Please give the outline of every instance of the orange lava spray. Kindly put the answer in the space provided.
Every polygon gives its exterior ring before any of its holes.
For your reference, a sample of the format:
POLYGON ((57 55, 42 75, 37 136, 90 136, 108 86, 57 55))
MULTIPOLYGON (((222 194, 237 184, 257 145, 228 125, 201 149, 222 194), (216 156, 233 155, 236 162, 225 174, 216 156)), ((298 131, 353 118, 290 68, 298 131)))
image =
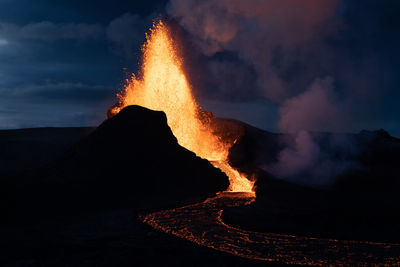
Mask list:
POLYGON ((114 107, 113 114, 117 113, 124 107, 130 105, 139 105, 151 109, 165 112, 167 117, 168 123, 179 144, 184 147, 193 152, 198 156, 208 160, 216 167, 226 173, 230 180, 230 191, 239 192, 253 192, 253 182, 248 179, 230 166, 227 161, 229 149, 232 145, 222 141, 218 136, 214 134, 211 126, 201 120, 199 114, 200 108, 195 99, 192 93, 191 87, 183 70, 182 66, 183 62, 178 52, 174 41, 167 26, 164 22, 158 21, 146 36, 147 40, 142 48, 143 56, 143 60, 140 74, 140 78, 134 75, 127 81, 127 85, 122 93, 118 95, 120 99, 119 105, 114 107))

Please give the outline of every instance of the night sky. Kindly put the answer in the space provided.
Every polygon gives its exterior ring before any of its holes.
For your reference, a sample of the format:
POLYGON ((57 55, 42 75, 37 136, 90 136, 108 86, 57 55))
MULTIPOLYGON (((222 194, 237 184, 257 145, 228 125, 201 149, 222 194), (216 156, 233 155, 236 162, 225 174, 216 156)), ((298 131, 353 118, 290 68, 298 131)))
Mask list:
MULTIPOLYGON (((277 31, 271 30, 272 21, 267 21, 263 28, 254 17, 242 16, 238 13, 233 16, 238 25, 244 25, 234 39, 221 40, 202 35, 180 14, 182 1, 146 1, 28 0, 0 0, 0 129, 53 126, 74 126, 97 125, 105 118, 107 109, 116 101, 115 96, 127 74, 136 70, 145 33, 156 16, 168 16, 182 26, 195 54, 200 58, 203 65, 204 78, 192 81, 202 106, 220 116, 237 118, 264 129, 273 131, 302 129, 286 126, 296 120, 294 124, 309 125, 309 130, 321 130, 357 132, 363 129, 385 129, 395 136, 400 137, 400 74, 400 2, 395 0, 379 1, 337 0, 327 16, 313 23, 312 33, 306 39, 290 37, 296 31, 288 27, 276 27, 277 31), (326 121, 336 122, 332 124, 321 123, 321 119, 311 118, 313 123, 301 122, 309 119, 309 115, 282 119, 283 114, 291 114, 293 107, 301 113, 306 101, 335 106, 327 111, 326 121), (245 52, 251 48, 242 43, 253 45, 254 49, 268 52, 267 69, 245 52), (204 48, 204 41, 218 45, 218 49, 210 52, 210 47, 204 48), (276 79, 284 89, 273 95, 276 79), (324 88, 322 96, 318 93, 319 88, 324 88), (263 43, 265 39, 279 41, 263 43), (339 118, 330 113, 341 113, 339 118), (264 40, 257 41, 258 35, 264 40)), ((291 13, 282 12, 283 21, 288 21, 291 13)), ((187 0, 194 5, 199 5, 200 1, 187 0)), ((196 14, 189 14, 189 18, 196 18, 196 14)), ((198 65, 191 70, 196 73, 198 65)), ((319 113, 317 108, 310 113, 319 113)))

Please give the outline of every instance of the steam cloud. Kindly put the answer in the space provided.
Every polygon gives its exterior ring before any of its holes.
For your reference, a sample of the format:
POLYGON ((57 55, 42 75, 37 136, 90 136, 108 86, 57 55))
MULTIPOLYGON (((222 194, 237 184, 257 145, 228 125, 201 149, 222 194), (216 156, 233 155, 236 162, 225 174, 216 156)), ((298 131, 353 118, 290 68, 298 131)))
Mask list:
MULTIPOLYGON (((257 86, 261 95, 275 102, 279 103, 292 95, 286 83, 280 76, 275 66, 276 54, 292 54, 294 50, 300 49, 313 39, 324 22, 333 15, 340 0, 328 0, 324 1, 314 0, 303 1, 293 0, 276 1, 254 0, 247 1, 235 0, 170 0, 167 10, 169 14, 178 20, 181 25, 191 34, 195 43, 205 55, 212 56, 219 52, 227 51, 236 53, 244 65, 250 66, 257 73, 257 86)), ((219 65, 223 64, 220 60, 219 65)))
POLYGON ((294 137, 294 143, 287 139, 286 147, 279 153, 277 162, 273 164, 261 166, 261 168, 271 173, 277 177, 298 183, 315 186, 331 186, 339 175, 351 169, 353 170, 362 168, 361 164, 349 159, 359 152, 352 139, 344 135, 333 135, 328 137, 324 148, 322 148, 313 135, 306 131, 300 131, 294 137), (341 153, 341 157, 334 156, 341 153))
POLYGON ((285 101, 280 108, 280 112, 279 129, 285 132, 295 133, 303 130, 316 131, 327 131, 333 128, 337 131, 343 130, 346 123, 343 103, 338 102, 333 86, 333 78, 326 78, 324 79, 318 79, 313 83, 309 89, 299 95, 285 101))
POLYGON ((334 158, 335 151, 330 151, 329 148, 333 144, 340 147, 340 151, 349 155, 348 148, 352 146, 351 141, 348 137, 344 136, 339 140, 335 135, 329 137, 328 142, 331 143, 327 150, 321 151, 320 145, 315 141, 313 137, 308 131, 327 131, 333 128, 337 131, 344 130, 346 123, 345 109, 344 104, 339 102, 335 93, 333 85, 333 79, 329 77, 324 79, 316 79, 309 89, 299 95, 285 101, 281 106, 279 110, 280 119, 278 124, 280 129, 285 132, 296 133, 295 144, 286 143, 287 147, 280 152, 278 156, 278 162, 270 166, 263 166, 262 168, 281 178, 305 184, 317 186, 325 186, 333 184, 338 175, 352 168, 361 168, 358 164, 351 160, 339 159, 334 158))
MULTIPOLYGON (((310 66, 318 66, 322 62, 327 60, 323 38, 335 29, 333 18, 341 0, 309 0, 305 1, 293 0, 276 1, 272 0, 170 0, 167 10, 191 36, 193 42, 207 59, 207 66, 210 78, 223 95, 230 91, 237 95, 242 96, 246 94, 264 98, 279 106, 279 118, 278 127, 282 132, 295 133, 294 142, 288 142, 287 147, 280 152, 276 164, 261 167, 281 178, 314 185, 331 185, 336 176, 354 164, 336 159, 330 155, 329 149, 324 151, 308 131, 345 131, 348 124, 346 113, 348 103, 347 99, 340 99, 334 85, 334 77, 310 66), (255 89, 248 88, 253 86, 249 77, 256 78, 255 89), (224 54, 235 55, 224 58, 224 54), (319 55, 322 59, 319 63, 319 55)), ((344 139, 339 146, 346 144, 350 141, 344 139)), ((334 138, 328 142, 338 142, 334 138)))

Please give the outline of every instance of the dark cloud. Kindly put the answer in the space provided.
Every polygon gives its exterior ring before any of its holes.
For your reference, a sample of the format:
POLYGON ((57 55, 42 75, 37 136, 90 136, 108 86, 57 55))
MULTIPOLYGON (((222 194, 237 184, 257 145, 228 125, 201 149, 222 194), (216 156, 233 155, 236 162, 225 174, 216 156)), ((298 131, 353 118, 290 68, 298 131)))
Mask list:
POLYGON ((276 119, 270 123, 281 126, 280 130, 289 131, 305 130, 356 131, 363 129, 374 129, 385 128, 395 135, 400 136, 400 123, 398 118, 400 93, 399 86, 400 53, 398 49, 400 41, 398 33, 400 26, 400 4, 395 0, 388 1, 368 0, 361 3, 355 0, 319 1, 299 1, 295 0, 275 1, 228 1, 170 0, 167 10, 188 32, 193 42, 203 53, 208 74, 205 78, 212 80, 204 84, 213 84, 212 90, 206 87, 204 91, 212 91, 209 95, 216 98, 247 101, 251 99, 266 98, 281 106, 279 114, 286 116, 276 119), (330 76, 334 81, 334 87, 315 89, 315 82, 330 76), (236 53, 236 58, 223 59, 215 62, 214 56, 223 53, 236 53), (298 117, 305 110, 307 116, 298 117))
POLYGON ((80 83, 53 83, 49 82, 44 84, 38 85, 30 85, 19 89, 19 95, 29 96, 32 101, 44 101, 56 103, 71 103, 72 100, 75 103, 82 103, 87 104, 96 103, 100 100, 103 100, 110 96, 110 92, 112 92, 114 88, 107 87, 100 85, 91 85, 80 83))
POLYGON ((126 13, 111 21, 106 30, 107 38, 112 42, 114 46, 114 50, 118 55, 132 59, 138 49, 144 41, 145 37, 144 32, 151 26, 152 18, 148 17, 144 18, 140 16, 135 14, 126 13))
POLYGON ((83 23, 77 24, 72 23, 64 24, 57 24, 47 21, 41 21, 43 22, 32 23, 21 26, 15 24, 5 23, 0 23, 0 37, 4 40, 41 40, 45 41, 66 40, 70 39, 75 40, 79 40, 96 39, 102 37, 103 33, 103 28, 97 24, 87 24, 83 23))
POLYGON ((95 3, 87 1, 27 1, 23 0, 11 1, 1 0, 0 8, 0 128, 12 128, 46 126, 79 125, 96 125, 105 118, 106 111, 115 101, 115 95, 120 88, 125 75, 123 70, 126 66, 133 70, 137 63, 136 58, 125 59, 129 52, 138 56, 140 49, 140 44, 144 38, 145 26, 142 17, 146 18, 160 6, 162 6, 162 1, 149 1, 142 3, 115 1, 111 6, 109 1, 99 1, 95 3))
POLYGON ((205 77, 209 77, 203 86, 202 86, 207 98, 219 99, 223 101, 241 102, 252 101, 260 99, 262 95, 257 89, 257 75, 252 67, 244 63, 239 61, 237 57, 230 57, 218 55, 207 60, 206 67, 206 73, 205 77))
MULTIPOLYGON (((261 167, 280 178, 314 186, 328 186, 335 182, 338 175, 348 170, 361 167, 352 161, 336 157, 337 151, 323 148, 310 132, 343 132, 385 128, 395 135, 400 136, 400 120, 399 59, 400 4, 395 1, 366 0, 361 3, 355 0, 314 1, 286 0, 279 1, 267 0, 170 0, 167 10, 187 32, 190 39, 203 55, 207 82, 200 83, 209 97, 244 102, 254 99, 266 99, 265 105, 275 104, 277 110, 275 119, 264 113, 263 118, 276 125, 278 131, 293 133, 291 142, 281 141, 284 148, 280 151, 276 162, 261 167)), ((346 137, 338 141, 332 137, 329 142, 347 152, 348 147, 354 146, 354 141, 346 137)), ((259 116, 255 109, 244 117, 250 118, 259 116)), ((196 65, 187 69, 199 69, 196 65)), ((246 110, 242 105, 241 110, 246 110)))
MULTIPOLYGON (((320 1, 300 1, 296 0, 274 1, 267 1, 253 0, 249 1, 201 0, 170 0, 168 7, 169 14, 176 18, 179 22, 193 37, 194 41, 204 54, 210 56, 222 51, 234 51, 241 60, 254 69, 257 75, 257 85, 264 96, 272 101, 279 102, 286 98, 290 94, 284 80, 279 77, 274 69, 273 62, 275 54, 274 50, 278 48, 284 51, 291 51, 297 47, 305 44, 317 34, 321 25, 333 15, 340 1, 336 0, 320 1)), ((229 69, 230 65, 225 67, 229 69)))
POLYGON ((0 124, 0 128, 38 127, 47 126, 78 125, 95 125, 105 119, 105 111, 115 100, 111 93, 116 89, 99 85, 92 85, 80 83, 56 83, 48 82, 43 84, 31 84, 10 88, 1 88, 0 93, 0 124))
POLYGON ((95 23, 106 24, 115 18, 120 16, 125 13, 132 13, 142 16, 146 16, 154 12, 158 13, 162 12, 167 0, 128 1, 122 0, 116 0, 111 2, 108 0, 99 0, 95 2, 86 0, 34 0, 0 0, 0 17, 3 22, 22 24, 28 24, 34 21, 51 21, 55 23, 86 23, 91 24, 95 23))

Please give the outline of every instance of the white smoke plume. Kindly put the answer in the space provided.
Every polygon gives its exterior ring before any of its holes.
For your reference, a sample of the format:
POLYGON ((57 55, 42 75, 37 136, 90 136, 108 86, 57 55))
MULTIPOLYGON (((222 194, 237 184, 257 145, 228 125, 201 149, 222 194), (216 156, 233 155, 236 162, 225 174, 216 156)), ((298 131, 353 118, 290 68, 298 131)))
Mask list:
POLYGON ((348 122, 347 122, 344 110, 346 109, 345 104, 338 101, 333 86, 333 79, 329 77, 324 79, 316 79, 309 89, 299 95, 286 100, 281 106, 279 110, 280 118, 278 124, 280 130, 284 132, 295 133, 303 130, 314 131, 328 131, 333 129, 336 131, 341 131, 345 129, 348 122))
POLYGON ((344 135, 332 135, 327 138, 327 144, 323 150, 320 145, 315 139, 313 135, 306 131, 300 131, 294 137, 294 142, 287 142, 286 146, 278 155, 278 159, 275 163, 261 166, 261 168, 271 173, 276 177, 298 183, 308 185, 319 187, 324 187, 333 185, 339 175, 351 169, 359 169, 363 167, 360 164, 346 157, 350 156, 358 153, 357 148, 349 137, 344 135), (338 158, 334 156, 339 150, 344 157, 338 158))

